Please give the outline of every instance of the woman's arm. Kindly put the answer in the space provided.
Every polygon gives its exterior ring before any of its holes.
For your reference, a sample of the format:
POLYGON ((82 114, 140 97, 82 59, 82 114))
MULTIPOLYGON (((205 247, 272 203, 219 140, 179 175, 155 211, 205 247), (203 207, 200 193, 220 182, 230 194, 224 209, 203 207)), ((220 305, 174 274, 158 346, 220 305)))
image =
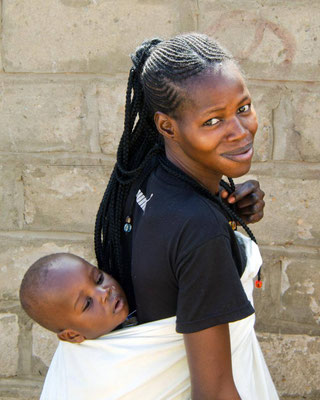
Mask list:
POLYGON ((192 400, 239 400, 240 398, 233 380, 231 358, 229 331, 228 324, 216 326, 193 333, 184 334, 184 339, 189 367, 190 373, 192 393, 192 400))

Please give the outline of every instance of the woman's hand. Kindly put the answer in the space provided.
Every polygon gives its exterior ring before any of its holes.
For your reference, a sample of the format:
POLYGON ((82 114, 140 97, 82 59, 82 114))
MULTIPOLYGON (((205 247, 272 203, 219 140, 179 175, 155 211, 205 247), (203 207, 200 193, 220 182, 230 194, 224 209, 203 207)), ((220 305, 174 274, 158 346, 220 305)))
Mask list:
POLYGON ((236 400, 241 400, 233 381, 232 370, 229 331, 228 324, 216 326, 203 330, 194 333, 184 334, 184 339, 190 373, 192 396, 192 400, 217 400, 221 399, 236 400))
POLYGON ((235 190, 230 196, 225 189, 222 189, 221 196, 227 203, 231 204, 235 204, 237 214, 243 219, 246 224, 258 222, 262 219, 265 203, 263 200, 265 193, 261 189, 258 181, 254 180, 249 180, 243 183, 235 185, 235 190))

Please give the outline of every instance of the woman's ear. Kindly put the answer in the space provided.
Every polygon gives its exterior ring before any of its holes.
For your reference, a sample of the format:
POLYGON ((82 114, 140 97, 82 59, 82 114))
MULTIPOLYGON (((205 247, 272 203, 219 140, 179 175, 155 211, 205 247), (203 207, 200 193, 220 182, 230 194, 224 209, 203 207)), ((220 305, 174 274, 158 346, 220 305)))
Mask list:
POLYGON ((159 111, 157 111, 154 115, 154 121, 157 128, 158 132, 164 136, 164 138, 173 139, 175 139, 175 132, 176 134, 175 126, 173 118, 172 118, 166 114, 159 111))
POLYGON ((86 338, 78 332, 71 329, 65 329, 57 334, 57 335, 60 340, 67 341, 73 343, 79 343, 83 342, 86 338))

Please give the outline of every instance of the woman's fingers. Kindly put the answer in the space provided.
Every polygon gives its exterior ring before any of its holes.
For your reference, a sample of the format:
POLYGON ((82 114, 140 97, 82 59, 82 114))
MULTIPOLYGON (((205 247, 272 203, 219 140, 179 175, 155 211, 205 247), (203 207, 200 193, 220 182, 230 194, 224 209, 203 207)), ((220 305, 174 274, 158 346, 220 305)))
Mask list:
POLYGON ((241 217, 246 224, 250 223, 254 223, 260 221, 263 217, 264 214, 263 209, 253 213, 251 209, 241 209, 241 212, 237 210, 237 214, 241 217))
POLYGON ((254 223, 262 220, 265 203, 263 199, 266 194, 261 190, 259 182, 255 180, 249 180, 241 184, 237 184, 234 192, 229 195, 227 191, 223 189, 221 193, 221 197, 226 200, 227 203, 236 205, 237 212, 240 217, 247 223, 254 223))

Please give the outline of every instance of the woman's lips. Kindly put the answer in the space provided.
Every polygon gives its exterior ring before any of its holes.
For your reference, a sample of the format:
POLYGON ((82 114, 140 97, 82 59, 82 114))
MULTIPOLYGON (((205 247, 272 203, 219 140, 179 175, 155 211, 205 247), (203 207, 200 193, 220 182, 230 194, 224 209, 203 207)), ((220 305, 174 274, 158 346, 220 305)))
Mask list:
POLYGON ((236 161, 245 161, 251 159, 253 154, 253 150, 252 143, 250 143, 246 145, 237 149, 227 152, 222 154, 223 157, 236 161))

